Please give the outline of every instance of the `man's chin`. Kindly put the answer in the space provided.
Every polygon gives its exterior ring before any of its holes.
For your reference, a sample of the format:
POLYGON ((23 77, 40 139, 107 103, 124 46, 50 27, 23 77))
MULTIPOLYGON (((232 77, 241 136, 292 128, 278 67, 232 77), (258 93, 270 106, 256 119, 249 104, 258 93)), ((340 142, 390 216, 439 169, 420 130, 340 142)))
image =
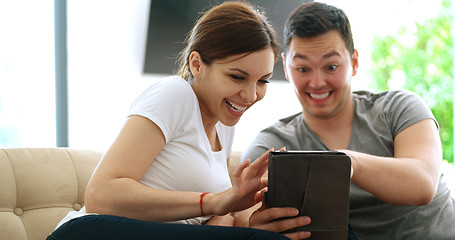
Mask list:
POLYGON ((322 119, 328 119, 332 117, 334 115, 332 111, 321 109, 315 109, 305 108, 305 114, 311 115, 313 118, 322 119))

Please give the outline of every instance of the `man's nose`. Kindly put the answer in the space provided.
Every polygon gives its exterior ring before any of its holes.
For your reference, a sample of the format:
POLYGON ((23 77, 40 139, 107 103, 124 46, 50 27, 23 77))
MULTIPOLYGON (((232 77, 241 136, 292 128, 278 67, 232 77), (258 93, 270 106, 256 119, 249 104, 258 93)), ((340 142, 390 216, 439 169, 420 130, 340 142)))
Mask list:
POLYGON ((320 88, 324 86, 325 84, 324 73, 323 73, 320 71, 313 71, 309 84, 310 87, 315 88, 320 88))

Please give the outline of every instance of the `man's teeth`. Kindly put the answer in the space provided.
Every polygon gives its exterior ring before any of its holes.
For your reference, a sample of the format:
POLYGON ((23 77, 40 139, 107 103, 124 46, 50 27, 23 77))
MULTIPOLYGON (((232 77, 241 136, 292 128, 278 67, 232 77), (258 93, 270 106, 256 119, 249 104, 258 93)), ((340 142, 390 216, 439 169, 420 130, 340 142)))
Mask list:
POLYGON ((309 94, 312 98, 320 100, 321 99, 327 98, 330 94, 330 92, 328 92, 321 94, 317 94, 311 93, 309 94))
POLYGON ((241 112, 245 110, 246 108, 247 107, 243 107, 236 105, 233 103, 227 100, 225 100, 226 102, 231 108, 232 109, 237 112, 241 112))

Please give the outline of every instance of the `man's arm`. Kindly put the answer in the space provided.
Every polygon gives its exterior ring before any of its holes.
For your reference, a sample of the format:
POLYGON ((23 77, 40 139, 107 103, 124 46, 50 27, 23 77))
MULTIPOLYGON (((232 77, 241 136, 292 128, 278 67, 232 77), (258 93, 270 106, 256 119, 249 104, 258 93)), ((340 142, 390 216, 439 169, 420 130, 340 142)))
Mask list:
POLYGON ((400 132, 396 137, 394 143, 394 158, 380 157, 362 153, 346 150, 341 150, 351 157, 354 170, 352 181, 362 188, 371 193, 383 201, 394 204, 409 205, 427 205, 433 198, 437 189, 440 174, 439 171, 442 155, 441 144, 436 125, 433 119, 426 119, 412 125, 400 132))

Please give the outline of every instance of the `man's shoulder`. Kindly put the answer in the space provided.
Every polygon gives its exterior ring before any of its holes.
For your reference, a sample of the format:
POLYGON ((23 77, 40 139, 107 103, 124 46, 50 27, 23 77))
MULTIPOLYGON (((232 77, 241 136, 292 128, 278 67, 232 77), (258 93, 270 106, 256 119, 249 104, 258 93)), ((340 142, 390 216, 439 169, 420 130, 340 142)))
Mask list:
POLYGON ((264 130, 278 129, 282 130, 287 129, 294 129, 300 125, 303 121, 303 116, 302 112, 300 112, 290 116, 280 119, 274 124, 264 130))
POLYGON ((289 141, 295 141, 300 136, 302 132, 305 128, 303 119, 303 115, 300 111, 300 113, 295 114, 279 120, 275 123, 268 127, 262 130, 258 135, 257 140, 261 139, 261 141, 271 141, 275 143, 279 143, 281 144, 286 143, 289 141))
POLYGON ((268 149, 272 148, 279 149, 285 146, 289 149, 300 149, 295 146, 300 142, 296 139, 300 136, 299 132, 301 132, 300 127, 303 122, 303 114, 300 112, 287 117, 283 118, 279 120, 273 124, 260 131, 259 133, 243 154, 242 157, 242 161, 246 159, 256 159, 261 155, 268 149))
POLYGON ((376 93, 368 91, 354 91, 352 95, 353 95, 353 101, 356 102, 356 107, 363 107, 367 109, 374 107, 372 106, 382 107, 386 107, 390 105, 395 106, 398 104, 406 102, 419 97, 417 94, 408 90, 401 89, 399 90, 388 90, 376 93))
POLYGON ((408 90, 403 89, 399 89, 397 90, 387 90, 375 93, 374 93, 370 91, 355 91, 352 93, 353 97, 353 99, 360 100, 375 101, 383 99, 390 99, 388 100, 398 97, 409 96, 413 96, 417 95, 415 93, 408 90))

